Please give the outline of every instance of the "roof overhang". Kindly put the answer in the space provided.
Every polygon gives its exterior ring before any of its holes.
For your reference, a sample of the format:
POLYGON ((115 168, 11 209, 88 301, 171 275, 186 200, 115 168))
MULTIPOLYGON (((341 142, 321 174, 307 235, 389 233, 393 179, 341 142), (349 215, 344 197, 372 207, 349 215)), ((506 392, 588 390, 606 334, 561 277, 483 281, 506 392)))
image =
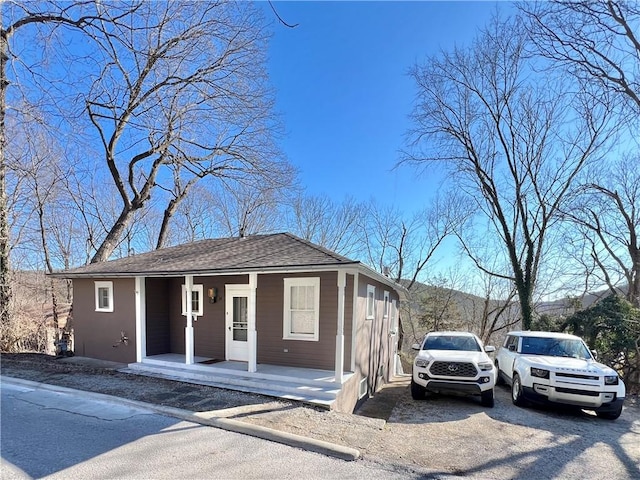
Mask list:
POLYGON ((378 281, 398 291, 406 292, 406 288, 387 277, 364 265, 360 262, 355 261, 351 263, 312 265, 300 265, 268 267, 262 267, 257 269, 239 268, 212 269, 200 270, 186 270, 177 272, 167 271, 138 271, 116 272, 81 272, 77 273, 67 272, 54 272, 47 275, 56 278, 74 279, 107 278, 129 278, 144 277, 167 278, 177 278, 190 275, 195 276, 215 276, 261 274, 280 274, 314 272, 326 272, 344 270, 350 274, 360 273, 378 281))

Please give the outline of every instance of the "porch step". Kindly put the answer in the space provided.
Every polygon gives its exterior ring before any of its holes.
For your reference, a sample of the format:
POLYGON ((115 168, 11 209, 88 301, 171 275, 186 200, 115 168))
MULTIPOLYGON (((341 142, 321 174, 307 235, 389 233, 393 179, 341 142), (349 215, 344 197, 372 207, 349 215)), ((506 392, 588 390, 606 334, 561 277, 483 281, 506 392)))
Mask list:
POLYGON ((251 373, 232 370, 206 368, 199 365, 189 365, 188 367, 162 364, 166 362, 158 362, 148 363, 130 363, 127 368, 121 369, 122 372, 144 375, 172 380, 264 395, 284 399, 297 401, 324 408, 331 409, 340 391, 340 387, 334 383, 310 379, 310 380, 278 375, 259 373, 251 373))

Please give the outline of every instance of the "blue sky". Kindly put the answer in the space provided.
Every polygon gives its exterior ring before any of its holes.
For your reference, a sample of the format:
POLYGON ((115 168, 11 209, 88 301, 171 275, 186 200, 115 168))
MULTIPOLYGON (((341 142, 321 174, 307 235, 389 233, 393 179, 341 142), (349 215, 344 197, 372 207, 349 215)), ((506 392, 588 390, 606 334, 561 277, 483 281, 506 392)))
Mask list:
MULTIPOLYGON (((268 65, 271 82, 276 90, 277 108, 285 123, 286 135, 281 144, 290 161, 300 168, 302 184, 309 194, 326 194, 339 201, 349 194, 362 202, 374 197, 383 205, 395 205, 406 211, 416 211, 424 206, 437 187, 439 175, 427 172, 418 176, 414 168, 405 166, 393 171, 410 125, 409 116, 417 89, 407 72, 412 65, 443 49, 448 50, 456 44, 467 44, 472 40, 478 28, 485 24, 495 10, 494 2, 337 2, 274 2, 277 13, 289 24, 299 24, 294 30, 274 22, 268 65)), ((268 3, 262 5, 268 18, 276 18, 268 3)), ((509 3, 500 8, 509 9, 509 3)))

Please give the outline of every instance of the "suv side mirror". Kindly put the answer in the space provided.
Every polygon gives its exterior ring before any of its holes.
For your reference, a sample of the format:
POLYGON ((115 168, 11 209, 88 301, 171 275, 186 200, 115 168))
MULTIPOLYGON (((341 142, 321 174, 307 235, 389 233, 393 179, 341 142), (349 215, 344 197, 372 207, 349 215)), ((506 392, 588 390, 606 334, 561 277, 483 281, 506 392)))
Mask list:
POLYGON ((512 344, 508 346, 508 350, 512 352, 515 352, 516 350, 516 345, 515 345, 512 344))
POLYGON ((420 350, 420 344, 416 343, 412 345, 412 349, 418 351, 420 350))
POLYGON ((489 353, 494 352, 495 352, 495 346, 485 346, 484 348, 485 352, 489 353))

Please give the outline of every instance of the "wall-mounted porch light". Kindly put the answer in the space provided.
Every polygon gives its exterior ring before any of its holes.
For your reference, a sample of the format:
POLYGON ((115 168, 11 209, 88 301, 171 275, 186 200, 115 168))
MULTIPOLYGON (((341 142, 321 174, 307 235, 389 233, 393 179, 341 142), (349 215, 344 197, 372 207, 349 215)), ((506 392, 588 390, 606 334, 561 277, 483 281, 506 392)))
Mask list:
POLYGON ((217 299, 217 288, 213 287, 207 289, 207 295, 211 304, 216 303, 217 299))

